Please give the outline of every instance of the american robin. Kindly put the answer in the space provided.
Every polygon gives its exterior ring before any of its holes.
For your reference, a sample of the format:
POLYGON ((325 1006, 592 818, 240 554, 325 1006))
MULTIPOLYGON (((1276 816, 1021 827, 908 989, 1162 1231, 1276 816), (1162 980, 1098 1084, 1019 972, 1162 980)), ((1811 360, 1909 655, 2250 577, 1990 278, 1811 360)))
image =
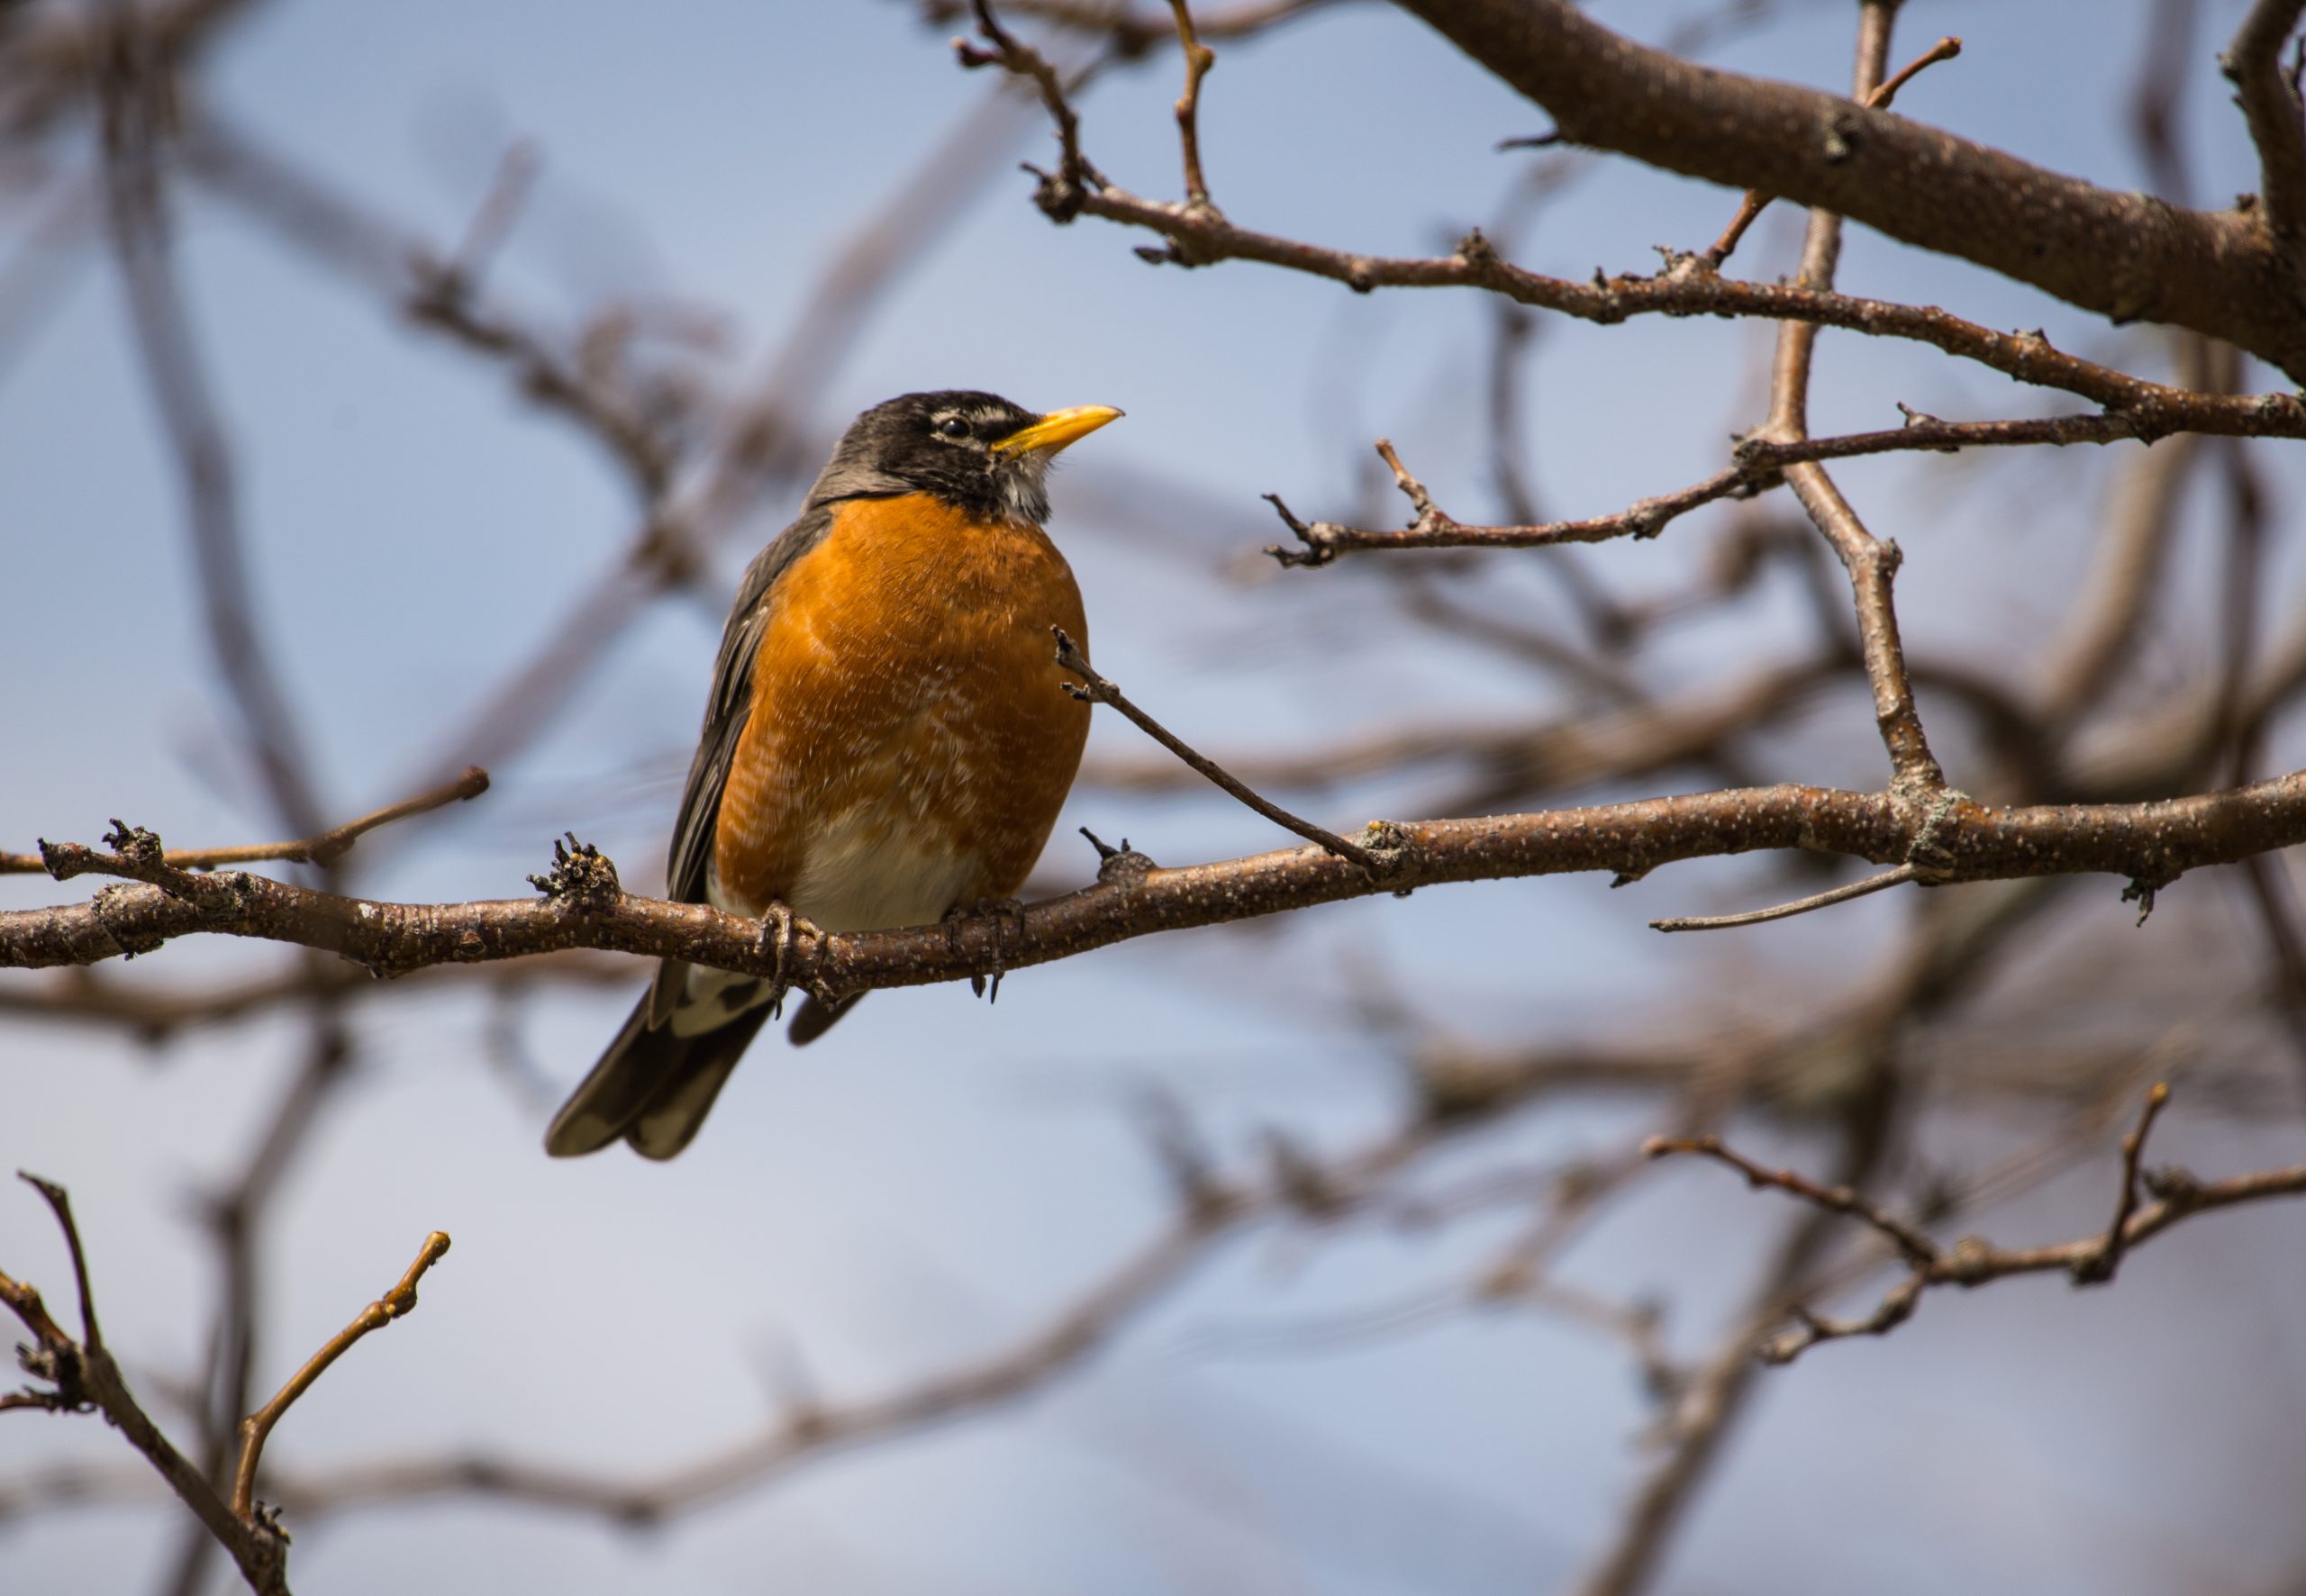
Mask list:
MULTIPOLYGON (((1036 414, 987 393, 950 391, 907 394, 867 410, 845 432, 795 521, 750 564, 727 625, 668 858, 668 895, 755 918, 792 916, 826 932, 925 924, 1013 894, 1040 855, 1078 767, 1089 708, 1061 691, 1050 627, 1086 641, 1081 598, 1067 564, 1046 534, 1048 468, 1058 451, 1122 413, 1096 405, 1036 414)), ((545 1143, 552 1156, 586 1155, 622 1138, 648 1158, 671 1158, 689 1143, 776 996, 766 981, 666 960, 622 1029, 552 1121, 545 1143)), ((788 1031, 794 1045, 813 1041, 855 1003, 805 1002, 788 1031)))

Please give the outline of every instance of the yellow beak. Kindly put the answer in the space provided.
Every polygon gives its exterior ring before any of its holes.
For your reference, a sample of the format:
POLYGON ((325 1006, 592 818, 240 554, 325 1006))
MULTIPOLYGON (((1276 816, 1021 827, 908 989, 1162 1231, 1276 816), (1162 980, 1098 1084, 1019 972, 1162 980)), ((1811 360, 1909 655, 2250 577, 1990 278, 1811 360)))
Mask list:
POLYGON ((997 458, 1012 458, 1031 452, 1044 452, 1052 456, 1085 436, 1121 417, 1124 412, 1112 407, 1093 405, 1057 410, 992 445, 991 452, 997 458))

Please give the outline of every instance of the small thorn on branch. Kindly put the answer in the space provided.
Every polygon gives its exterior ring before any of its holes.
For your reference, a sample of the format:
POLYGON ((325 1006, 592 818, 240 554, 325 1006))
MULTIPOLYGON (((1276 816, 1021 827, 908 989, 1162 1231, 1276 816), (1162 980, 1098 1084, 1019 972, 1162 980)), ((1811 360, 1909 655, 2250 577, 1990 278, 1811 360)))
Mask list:
POLYGON ((1058 667, 1080 677, 1081 685, 1063 684, 1065 690, 1079 701, 1110 705, 1202 775, 1257 812, 1380 878, 1392 872, 1392 861, 1270 803, 1180 739, 1128 699, 1115 685, 1094 670, 1063 629, 1051 627, 1058 667))

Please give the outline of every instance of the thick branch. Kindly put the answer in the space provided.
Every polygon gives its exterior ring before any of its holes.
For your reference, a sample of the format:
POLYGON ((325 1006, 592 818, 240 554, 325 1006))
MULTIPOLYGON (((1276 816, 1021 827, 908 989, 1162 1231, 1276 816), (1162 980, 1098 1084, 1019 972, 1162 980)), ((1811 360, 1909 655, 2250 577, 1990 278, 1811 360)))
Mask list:
MULTIPOLYGON (((1363 837, 1391 850, 1382 878, 1317 846, 1187 867, 1113 870, 1095 886, 1034 906, 997 928, 984 917, 944 926, 831 935, 784 951, 783 973, 794 984, 830 993, 931 983, 1053 961, 1158 931, 1217 924, 1428 884, 1599 870, 1636 877, 1676 860, 1771 848, 1802 848, 1902 863, 1928 827, 1934 875, 1951 881, 2101 872, 2165 884, 2188 870, 2306 842, 2306 771, 2229 791, 2144 804, 1998 809, 1951 794, 1928 810, 1900 796, 1783 785, 1517 815, 1389 824, 1363 837)), ((320 948, 390 975, 444 963, 477 963, 576 947, 606 948, 775 978, 780 954, 758 922, 711 909, 598 891, 546 899, 415 905, 354 900, 233 871, 200 875, 143 858, 77 849, 75 867, 133 878, 85 903, 0 913, 0 968, 96 963, 196 933, 241 936, 320 948)))

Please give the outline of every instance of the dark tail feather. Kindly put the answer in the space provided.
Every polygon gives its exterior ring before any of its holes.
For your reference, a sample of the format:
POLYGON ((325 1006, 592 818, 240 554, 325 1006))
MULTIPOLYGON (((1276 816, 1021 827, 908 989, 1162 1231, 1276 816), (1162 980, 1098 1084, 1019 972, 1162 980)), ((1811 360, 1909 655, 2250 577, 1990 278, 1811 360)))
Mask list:
POLYGON ((645 1156, 667 1160, 680 1152, 695 1135, 724 1081, 769 1013, 766 1006, 750 1009, 713 1029, 693 1036, 676 1036, 670 1025, 649 1028, 650 997, 645 994, 621 1032, 553 1120, 545 1138, 546 1151, 556 1157, 592 1154, 622 1137, 645 1156))
POLYGON ((858 993, 829 1003, 812 996, 806 999, 788 1029, 788 1041, 794 1046, 803 1046, 820 1038, 856 1005, 864 993, 858 993))

